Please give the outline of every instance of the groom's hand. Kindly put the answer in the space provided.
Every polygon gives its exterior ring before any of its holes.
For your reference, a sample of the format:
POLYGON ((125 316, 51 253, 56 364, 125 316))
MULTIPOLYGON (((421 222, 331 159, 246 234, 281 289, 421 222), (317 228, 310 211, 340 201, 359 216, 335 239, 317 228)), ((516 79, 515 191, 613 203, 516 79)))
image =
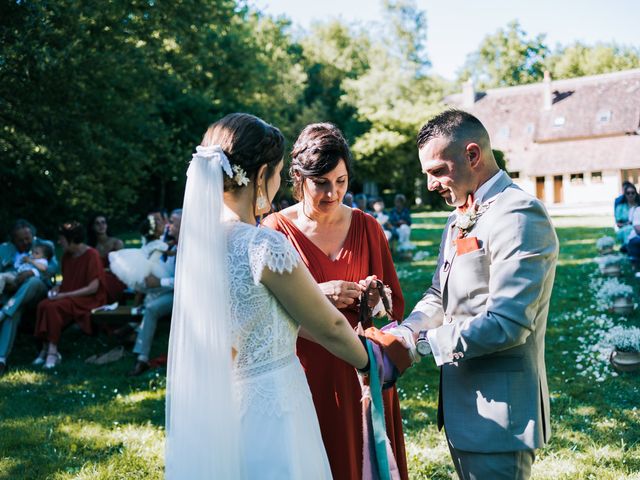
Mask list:
POLYGON ((384 328, 385 332, 398 338, 403 346, 407 349, 413 364, 417 363, 421 360, 421 356, 417 353, 416 346, 417 334, 414 333, 412 329, 401 324, 390 328, 384 328))
POLYGON ((319 284, 319 285, 323 293, 336 308, 345 308, 355 303, 360 297, 365 288, 365 287, 357 283, 338 280, 326 282, 319 284))

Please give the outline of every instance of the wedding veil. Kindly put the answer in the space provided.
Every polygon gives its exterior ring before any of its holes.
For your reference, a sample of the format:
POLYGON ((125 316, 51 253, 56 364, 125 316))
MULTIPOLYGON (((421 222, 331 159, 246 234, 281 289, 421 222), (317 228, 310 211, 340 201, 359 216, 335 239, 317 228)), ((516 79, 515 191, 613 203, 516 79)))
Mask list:
POLYGON ((225 232, 221 223, 223 204, 223 171, 231 176, 231 170, 227 157, 218 145, 211 147, 197 147, 188 170, 176 264, 174 300, 169 347, 167 379, 166 416, 165 478, 170 479, 236 479, 241 477, 239 447, 239 418, 234 406, 232 384, 231 329, 227 280, 225 232))

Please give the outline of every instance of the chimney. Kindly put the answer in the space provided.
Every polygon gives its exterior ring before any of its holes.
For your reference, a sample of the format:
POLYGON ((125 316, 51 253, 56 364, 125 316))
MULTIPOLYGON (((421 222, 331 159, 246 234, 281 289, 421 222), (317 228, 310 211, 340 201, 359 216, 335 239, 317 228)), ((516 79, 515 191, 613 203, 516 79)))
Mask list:
POLYGON ((552 105, 552 99, 551 80, 551 76, 549 71, 544 71, 543 90, 543 106, 544 110, 550 110, 552 105))
POLYGON ((475 100, 475 92, 473 80, 474 79, 470 78, 463 84, 463 104, 464 108, 470 108, 474 106, 475 100))

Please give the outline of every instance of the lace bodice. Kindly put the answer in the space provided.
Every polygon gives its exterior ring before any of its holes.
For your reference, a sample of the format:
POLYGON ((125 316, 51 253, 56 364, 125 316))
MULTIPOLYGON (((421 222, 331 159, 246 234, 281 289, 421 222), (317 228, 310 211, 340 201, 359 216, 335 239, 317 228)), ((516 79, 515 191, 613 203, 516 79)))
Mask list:
POLYGON ((265 228, 257 228, 240 222, 230 222, 225 224, 227 235, 227 266, 229 274, 233 348, 237 351, 234 363, 236 378, 242 379, 256 376, 275 369, 290 362, 295 354, 295 346, 299 327, 284 309, 273 295, 260 281, 264 268, 281 273, 285 271, 291 272, 300 261, 297 252, 281 233, 265 228))

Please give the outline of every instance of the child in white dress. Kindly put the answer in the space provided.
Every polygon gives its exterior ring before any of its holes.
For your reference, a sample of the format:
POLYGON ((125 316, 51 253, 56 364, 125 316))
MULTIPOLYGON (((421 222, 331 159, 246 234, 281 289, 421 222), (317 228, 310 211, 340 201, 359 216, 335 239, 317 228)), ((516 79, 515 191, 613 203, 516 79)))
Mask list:
POLYGON ((167 255, 169 248, 168 244, 158 238, 156 220, 153 215, 149 215, 143 222, 140 230, 143 235, 144 243, 141 248, 130 248, 109 252, 110 269, 119 279, 131 289, 142 292, 146 292, 145 278, 152 274, 159 279, 166 276, 167 265, 163 260, 163 256, 167 255))

